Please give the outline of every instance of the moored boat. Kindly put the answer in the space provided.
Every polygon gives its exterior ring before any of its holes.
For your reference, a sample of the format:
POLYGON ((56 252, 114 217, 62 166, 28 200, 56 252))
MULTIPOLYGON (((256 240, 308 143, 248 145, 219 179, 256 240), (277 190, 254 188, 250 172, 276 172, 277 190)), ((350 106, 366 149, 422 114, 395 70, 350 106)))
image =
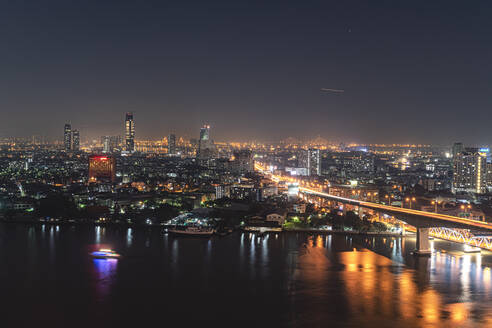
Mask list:
POLYGON ((182 229, 175 227, 168 230, 168 232, 177 235, 199 236, 210 236, 214 234, 216 230, 210 227, 196 226, 187 226, 182 229))

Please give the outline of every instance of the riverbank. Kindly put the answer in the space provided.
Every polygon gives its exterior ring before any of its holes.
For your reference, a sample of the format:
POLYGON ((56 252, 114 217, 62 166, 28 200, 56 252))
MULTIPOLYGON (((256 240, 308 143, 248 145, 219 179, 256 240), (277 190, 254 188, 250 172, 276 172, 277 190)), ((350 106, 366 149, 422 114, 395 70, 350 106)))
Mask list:
POLYGON ((337 230, 315 229, 285 229, 281 232, 292 233, 306 233, 325 234, 330 235, 328 234, 347 235, 368 236, 391 237, 403 237, 405 236, 399 233, 387 232, 367 232, 351 231, 337 230))

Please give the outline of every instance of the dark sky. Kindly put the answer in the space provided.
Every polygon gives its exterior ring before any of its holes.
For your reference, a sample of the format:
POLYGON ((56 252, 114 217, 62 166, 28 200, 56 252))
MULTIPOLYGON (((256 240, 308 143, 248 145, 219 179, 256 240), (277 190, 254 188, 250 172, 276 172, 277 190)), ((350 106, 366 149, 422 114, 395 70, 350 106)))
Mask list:
POLYGON ((335 140, 367 142, 418 142, 448 144, 456 140, 472 143, 486 144, 492 142, 492 3, 488 1, 233 1, 68 1, 2 1, 0 5, 0 136, 23 136, 35 134, 60 137, 66 120, 80 130, 83 137, 122 133, 125 111, 135 111, 137 138, 159 138, 173 131, 179 135, 198 136, 200 126, 206 122, 212 126, 212 138, 219 140, 272 140, 290 136, 307 138, 319 135, 335 140), (322 93, 319 88, 344 89, 345 93, 322 93))

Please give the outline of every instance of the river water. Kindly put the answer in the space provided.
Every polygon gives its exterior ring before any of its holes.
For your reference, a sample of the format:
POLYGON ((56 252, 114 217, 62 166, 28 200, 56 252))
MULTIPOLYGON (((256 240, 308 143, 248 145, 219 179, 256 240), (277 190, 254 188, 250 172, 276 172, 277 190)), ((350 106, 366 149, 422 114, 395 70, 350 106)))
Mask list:
POLYGON ((157 230, 107 227, 0 225, 0 292, 3 305, 0 309, 2 327, 142 327, 146 326, 179 327, 199 326, 262 327, 463 327, 492 326, 492 253, 463 254, 461 245, 435 240, 431 242, 435 251, 430 258, 417 258, 410 254, 415 246, 415 238, 355 237, 298 233, 274 234, 261 238, 249 233, 235 233, 225 237, 214 237, 209 239, 174 237, 157 230), (123 256, 118 260, 91 259, 88 254, 99 247, 111 247, 123 256))

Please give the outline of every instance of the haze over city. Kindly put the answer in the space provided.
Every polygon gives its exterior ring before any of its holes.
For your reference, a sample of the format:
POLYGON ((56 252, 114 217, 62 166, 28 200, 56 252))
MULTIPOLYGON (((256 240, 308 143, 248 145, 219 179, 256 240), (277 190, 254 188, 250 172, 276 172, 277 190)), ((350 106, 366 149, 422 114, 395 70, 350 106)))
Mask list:
POLYGON ((133 110, 138 124, 137 139, 159 139, 171 132, 196 138, 196 131, 204 122, 214 126, 214 137, 219 140, 280 140, 288 137, 309 138, 320 136, 337 141, 369 143, 427 143, 448 144, 457 139, 472 144, 486 144, 492 141, 487 114, 492 106, 490 81, 492 45, 490 41, 492 3, 481 1, 467 3, 456 1, 369 2, 365 1, 288 1, 278 2, 185 1, 173 2, 151 1, 93 1, 73 2, 48 0, 41 2, 4 2, 0 5, 3 45, 0 54, 2 96, 0 101, 3 117, 0 123, 0 137, 40 135, 58 139, 61 125, 68 121, 79 127, 83 140, 121 132, 122 113, 133 110), (346 91, 342 93, 324 92, 322 88, 346 91))
POLYGON ((0 1, 0 291, 3 298, 0 327, 227 327, 492 327, 492 132, 489 119, 492 106, 492 1, 318 1, 212 1, 48 0, 44 1, 0 1))

